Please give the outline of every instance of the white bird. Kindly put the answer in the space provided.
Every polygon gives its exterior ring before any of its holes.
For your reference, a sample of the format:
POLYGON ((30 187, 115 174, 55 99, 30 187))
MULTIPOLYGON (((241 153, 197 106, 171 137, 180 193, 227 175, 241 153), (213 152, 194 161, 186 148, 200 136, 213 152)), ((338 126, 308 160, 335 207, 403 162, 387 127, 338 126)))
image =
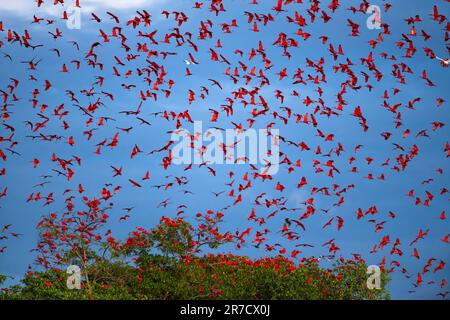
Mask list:
POLYGON ((436 59, 440 60, 441 61, 446 65, 449 65, 450 61, 450 59, 447 59, 445 60, 437 56, 436 55, 436 59))
POLYGON ((316 259, 319 261, 324 258, 329 262, 333 261, 330 259, 334 259, 334 256, 332 255, 318 255, 320 256, 316 259))
POLYGON ((189 65, 192 63, 190 61, 186 60, 183 61, 187 64, 185 65, 189 65))

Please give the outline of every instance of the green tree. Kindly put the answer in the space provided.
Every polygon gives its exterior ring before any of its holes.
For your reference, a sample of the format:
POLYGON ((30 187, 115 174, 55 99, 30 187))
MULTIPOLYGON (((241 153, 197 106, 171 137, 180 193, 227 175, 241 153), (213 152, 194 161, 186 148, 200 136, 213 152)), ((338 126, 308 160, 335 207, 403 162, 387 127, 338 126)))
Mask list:
MULTIPOLYGON (((105 240, 100 240, 97 235, 95 243, 84 240, 84 246, 74 246, 72 242, 64 241, 57 243, 61 246, 56 252, 61 256, 53 261, 54 265, 43 271, 34 272, 30 271, 22 279, 21 284, 2 289, 0 299, 388 299, 390 294, 384 289, 389 280, 384 270, 382 274, 382 290, 369 290, 366 286, 366 263, 362 260, 352 260, 339 259, 331 266, 327 268, 321 267, 319 262, 315 257, 303 258, 298 265, 282 256, 276 256, 257 259, 229 254, 202 254, 201 248, 219 249, 221 245, 233 242, 234 238, 229 232, 221 233, 217 225, 222 221, 220 215, 209 214, 205 216, 199 216, 195 226, 181 218, 173 219, 163 217, 158 226, 149 230, 139 228, 131 233, 124 241, 114 239, 110 236, 105 240), (66 263, 72 261, 76 257, 83 262, 83 282, 81 290, 69 290, 66 285, 67 275, 65 271, 66 263)), ((51 223, 41 224, 44 235, 57 225, 55 219, 51 223)), ((66 234, 60 231, 58 237, 66 234)))

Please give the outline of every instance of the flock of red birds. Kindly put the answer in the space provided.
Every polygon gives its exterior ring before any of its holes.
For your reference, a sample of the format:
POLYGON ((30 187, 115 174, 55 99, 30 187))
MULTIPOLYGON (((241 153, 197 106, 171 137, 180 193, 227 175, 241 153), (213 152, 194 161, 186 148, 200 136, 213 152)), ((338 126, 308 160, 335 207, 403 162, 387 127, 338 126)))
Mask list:
MULTIPOLYGON (((168 215, 194 215, 198 210, 172 200, 174 190, 187 198, 195 192, 188 187, 195 178, 194 170, 205 171, 211 180, 217 179, 224 190, 213 192, 214 199, 231 200, 226 207, 209 209, 227 220, 227 212, 241 212, 240 205, 249 204, 252 210, 244 215, 248 225, 234 232, 238 247, 249 244, 261 250, 297 259, 310 247, 322 248, 327 257, 335 257, 342 250, 338 240, 326 233, 344 230, 348 221, 367 222, 381 238, 368 249, 373 253, 382 253, 381 266, 411 279, 414 290, 424 285, 427 273, 437 273, 440 278, 435 294, 446 298, 448 294, 448 267, 445 261, 449 254, 450 234, 441 231, 449 226, 446 211, 435 213, 431 207, 433 200, 448 201, 448 189, 434 182, 447 173, 446 162, 450 156, 450 144, 432 144, 439 154, 440 166, 429 168, 429 177, 413 186, 400 185, 404 175, 415 175, 407 169, 420 153, 420 144, 448 132, 443 119, 437 119, 417 132, 409 128, 410 114, 422 108, 420 95, 407 83, 414 81, 435 98, 435 104, 426 106, 431 114, 447 108, 442 86, 431 79, 432 72, 409 62, 420 55, 429 60, 433 69, 446 69, 450 60, 441 57, 448 53, 450 24, 439 5, 430 2, 428 11, 409 17, 398 18, 403 28, 400 32, 382 21, 395 4, 383 3, 380 30, 363 31, 370 3, 366 1, 314 0, 273 0, 269 10, 262 12, 259 6, 264 0, 245 0, 246 11, 232 19, 224 18, 233 2, 222 0, 207 0, 192 3, 190 12, 172 11, 168 2, 164 11, 141 9, 124 19, 119 12, 91 12, 82 16, 91 29, 85 37, 91 41, 87 47, 72 37, 76 30, 66 39, 65 21, 71 19, 66 11, 54 19, 36 14, 19 30, 0 20, 0 59, 16 73, 0 90, 2 129, 0 140, 0 181, 4 181, 17 158, 24 156, 40 180, 38 184, 20 180, 21 186, 35 188, 16 207, 38 202, 46 207, 55 204, 69 208, 77 195, 86 196, 90 182, 74 183, 74 177, 81 175, 90 157, 100 159, 109 172, 97 197, 108 199, 126 189, 140 190, 145 187, 156 196, 156 191, 168 194, 155 206, 168 215), (179 167, 173 163, 171 133, 198 119, 213 126, 242 130, 258 127, 280 130, 280 170, 297 181, 293 187, 275 175, 263 175, 255 165, 248 164, 242 175, 230 169, 223 178, 217 167, 207 163, 182 165, 182 176, 169 173, 179 167), (349 193, 356 192, 361 180, 383 185, 387 179, 400 180, 399 203, 407 199, 429 211, 429 220, 437 220, 444 226, 437 231, 424 227, 402 238, 383 233, 386 225, 395 225, 401 212, 378 209, 375 201, 367 207, 354 206, 353 212, 340 210, 349 193), (108 158, 120 144, 129 151, 130 162, 139 158, 158 163, 162 181, 150 170, 128 176, 126 165, 111 162, 108 158), (353 96, 364 94, 379 105, 379 112, 391 116, 390 130, 375 133, 372 127, 377 120, 370 118, 364 105, 352 105, 353 96), (150 130, 156 124, 167 127, 167 143, 158 146, 133 142, 135 128, 150 130), (343 140, 327 126, 331 118, 336 123, 357 123, 359 128, 350 135, 361 138, 356 145, 343 140), (435 232, 440 232, 441 257, 422 257, 417 245, 435 232), (383 160, 378 156, 359 156, 368 137, 390 146, 391 154, 383 160), (303 243, 302 237, 316 216, 326 216, 326 223, 321 226, 323 243, 303 243), (325 33, 339 12, 345 14, 347 23, 339 27, 349 43, 339 43, 325 33), (20 148, 23 140, 40 145, 52 144, 53 152, 32 154, 20 148), (323 50, 314 56, 298 59, 296 54, 314 40, 319 40, 323 50), (237 37, 243 28, 252 36, 247 45, 255 45, 249 50, 232 45, 228 38, 237 37), (314 140, 305 140, 298 134, 291 138, 283 133, 283 126, 314 133, 314 140), (306 194, 302 202, 292 206, 285 191, 292 188, 306 194), (413 274, 398 260, 406 255, 421 271, 413 274), (369 50, 369 55, 350 58, 346 55, 359 46, 369 50), (200 66, 211 69, 210 77, 192 79, 200 66), (277 22, 298 30, 293 34, 269 27, 277 22), (125 107, 121 95, 134 96, 134 107, 125 107), (174 97, 183 102, 178 109, 164 103, 174 97), (212 92, 221 98, 220 106, 207 101, 212 92), (51 189, 55 180, 68 184, 64 190, 51 189), (30 59, 19 59, 11 52, 22 49, 30 59), (82 71, 84 81, 72 84, 71 77, 82 71), (201 119, 195 113, 200 104, 208 116, 201 119), (90 156, 75 156, 80 148, 89 148, 90 156), (281 236, 286 243, 270 242, 273 234, 281 236), (382 51, 386 43, 393 45, 397 53, 382 51), (13 122, 19 113, 28 117, 23 123, 13 122), (341 79, 338 87, 330 88, 329 79, 341 79), (50 163, 51 171, 41 172, 42 162, 50 163), (358 41, 362 33, 369 33, 371 41, 358 41), (51 97, 64 93, 65 99, 56 103, 51 97), (255 184, 261 184, 266 191, 254 193, 255 184), (440 32, 424 30, 425 21, 440 32), (107 89, 112 81, 120 82, 120 87, 107 89), (270 221, 276 218, 282 219, 279 227, 270 221), (433 185, 439 192, 422 189, 433 185), (333 199, 329 207, 321 206, 329 199, 333 199), (426 44, 441 43, 437 49, 426 44), (159 20, 158 28, 153 27, 155 18, 159 20), (122 176, 126 184, 115 182, 122 176), (74 155, 66 156, 68 147, 74 155), (378 89, 382 96, 371 94, 378 89), (45 45, 36 40, 46 38, 45 45), (314 174, 305 174, 306 167, 314 174), (345 172, 345 179, 337 180, 345 172), (127 126, 118 126, 119 120, 127 126)), ((1 212, 0 253, 6 252, 5 240, 20 236, 7 220, 6 212, 1 212)), ((51 4, 62 9, 68 0, 37 0, 36 8, 51 4)), ((0 206, 8 201, 8 186, 3 185, 0 191, 0 206)), ((125 221, 132 215, 133 207, 123 208, 118 220, 125 221)), ((83 0, 75 0, 74 6, 83 8, 83 0)), ((205 197, 211 197, 211 190, 203 190, 205 197)), ((223 146, 225 151, 235 146, 223 146)))

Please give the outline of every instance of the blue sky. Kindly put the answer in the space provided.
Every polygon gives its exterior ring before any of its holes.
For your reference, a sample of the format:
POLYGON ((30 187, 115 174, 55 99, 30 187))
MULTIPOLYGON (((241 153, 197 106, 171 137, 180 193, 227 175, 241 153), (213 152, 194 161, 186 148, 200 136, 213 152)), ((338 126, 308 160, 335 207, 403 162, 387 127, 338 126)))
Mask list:
MULTIPOLYGON (((304 71, 304 77, 315 72, 306 66, 306 57, 316 62, 324 56, 327 82, 320 84, 325 104, 334 110, 337 105, 336 95, 347 76, 333 71, 332 66, 350 59, 354 64, 352 68, 362 84, 361 70, 370 75, 371 90, 348 91, 343 98, 348 102, 338 117, 317 116, 321 131, 335 134, 334 142, 324 142, 313 127, 295 123, 295 116, 286 125, 269 115, 256 118, 255 129, 263 128, 272 121, 285 139, 306 142, 312 149, 307 152, 283 143, 279 149, 294 161, 301 159, 302 167, 289 174, 284 165, 271 181, 252 181, 252 187, 242 193, 243 202, 226 210, 224 228, 233 231, 253 226, 251 241, 256 230, 264 228, 248 222, 247 218, 254 207, 258 216, 266 216, 274 210, 252 203, 258 194, 265 192, 268 199, 284 196, 290 209, 310 198, 311 187, 355 184, 355 188, 346 192, 343 206, 333 206, 340 198, 314 195, 317 212, 305 221, 306 231, 301 231, 300 243, 313 243, 315 248, 305 248, 299 256, 328 254, 322 244, 333 238, 341 249, 337 254, 347 257, 359 252, 369 264, 378 264, 386 256, 387 264, 396 259, 412 276, 407 278, 396 268, 389 286, 393 299, 435 299, 438 292, 449 291, 449 285, 439 288, 442 279, 449 279, 449 265, 437 272, 432 271, 440 260, 448 262, 450 245, 440 241, 449 231, 449 220, 438 219, 442 211, 448 211, 448 195, 439 195, 440 189, 448 187, 448 161, 444 149, 449 136, 448 124, 435 131, 431 130, 433 121, 448 123, 448 102, 437 108, 436 98, 450 99, 446 86, 448 68, 443 68, 438 60, 425 57, 423 47, 431 47, 438 56, 447 58, 443 27, 430 19, 434 4, 438 4, 441 14, 449 14, 449 4, 444 1, 396 1, 388 12, 382 12, 381 21, 390 25, 391 33, 373 51, 367 42, 378 37, 379 30, 369 30, 365 25, 368 15, 350 13, 347 2, 338 9, 326 25, 318 16, 316 22, 304 28, 312 36, 305 42, 296 34, 298 27, 286 22, 286 15, 291 16, 297 11, 309 21, 306 4, 285 6, 286 11, 278 14, 271 10, 276 1, 261 1, 257 7, 238 1, 224 1, 226 10, 217 17, 207 9, 207 0, 201 10, 193 9, 193 2, 149 1, 87 1, 80 30, 69 30, 61 20, 50 26, 30 24, 33 15, 50 18, 60 13, 55 7, 36 9, 30 2, 20 1, 12 5, 0 5, 0 17, 5 29, 17 30, 21 35, 26 28, 32 36, 32 43, 45 45, 34 50, 6 42, 6 31, 2 32, 2 52, 12 55, 13 61, 0 57, 0 88, 6 91, 10 77, 21 80, 15 93, 21 100, 8 107, 12 114, 7 123, 16 129, 14 139, 20 143, 14 148, 21 156, 8 155, 8 161, 0 164, 8 173, 0 178, 0 187, 8 186, 8 195, 0 200, 0 226, 11 223, 13 231, 23 234, 19 239, 6 239, 7 251, 0 255, 0 273, 19 278, 33 262, 31 251, 38 239, 35 227, 42 214, 64 210, 62 190, 83 184, 86 194, 96 196, 107 181, 123 187, 115 197, 110 227, 118 237, 123 237, 137 226, 151 227, 157 224, 162 215, 173 217, 179 204, 187 205, 186 218, 209 209, 218 210, 234 202, 228 195, 229 170, 235 173, 237 187, 249 165, 216 165, 217 176, 213 177, 204 166, 184 173, 184 166, 171 166, 166 172, 161 165, 162 154, 129 156, 135 143, 145 152, 160 148, 171 138, 167 130, 174 130, 174 123, 152 116, 152 112, 172 110, 178 113, 188 109, 192 119, 204 121, 204 131, 208 126, 233 127, 231 121, 246 124, 253 106, 245 107, 236 100, 234 116, 227 118, 222 111, 217 123, 209 123, 211 108, 218 110, 239 86, 251 89, 260 83, 256 78, 246 87, 243 79, 235 86, 224 74, 227 65, 210 61, 210 48, 224 55, 232 64, 232 71, 240 60, 250 67, 263 68, 260 56, 248 61, 248 53, 262 41, 273 67, 263 72, 272 82, 259 90, 273 111, 286 115, 279 107, 288 106, 296 113, 312 113, 314 106, 306 107, 302 102, 306 95, 317 101, 317 84, 293 85, 292 75, 298 67, 304 71), (105 11, 112 11, 119 17, 130 46, 145 40, 136 37, 137 31, 123 25, 140 9, 145 9, 153 15, 151 27, 138 29, 147 32, 158 30, 155 39, 160 40, 177 25, 160 13, 164 10, 185 12, 189 19, 179 30, 192 33, 200 51, 194 53, 190 47, 171 44, 148 45, 151 50, 178 52, 166 59, 151 58, 163 64, 170 78, 176 82, 168 99, 159 91, 157 101, 144 101, 141 116, 152 123, 150 127, 139 125, 135 118, 123 116, 120 111, 135 109, 140 102, 139 91, 149 89, 135 73, 125 80, 126 70, 146 66, 144 57, 118 67, 123 77, 113 77, 114 55, 125 61, 125 53, 118 38, 94 50, 105 67, 103 71, 94 70, 83 61, 78 72, 70 62, 75 59, 82 60, 93 42, 101 40, 99 28, 110 34, 114 24, 105 11), (84 134, 86 119, 64 94, 67 89, 76 92, 82 106, 94 101, 78 93, 83 89, 89 90, 99 74, 105 77, 104 90, 114 94, 114 102, 102 96, 103 105, 94 118, 109 116, 117 120, 97 129, 89 142, 84 134), (53 117, 43 132, 64 135, 61 142, 38 142, 26 137, 31 134, 24 121, 38 119, 29 101, 36 86, 40 91, 39 104, 48 103, 47 115, 63 102, 70 113, 65 119, 71 127, 63 131, 60 121, 53 117), (43 181, 40 175, 47 174, 57 167, 50 161, 52 153, 66 159, 76 155, 82 158, 82 166, 74 166, 75 175, 70 182, 52 173, 51 183, 42 188, 31 187, 43 181), (432 38, 426 42, 419 36, 413 37, 417 53, 410 59, 403 58, 405 50, 395 46, 410 29, 403 19, 420 14, 423 21, 416 24, 416 33, 425 30, 432 38), (340 171, 332 180, 323 173, 317 174, 312 166, 314 160, 326 162, 327 158, 313 153, 319 145, 325 154, 339 142, 344 146, 342 156, 332 158, 340 171), (416 144, 420 151, 403 172, 391 170, 400 151, 392 149, 395 142, 408 150, 416 144), (397 63, 404 62, 414 71, 405 75, 407 84, 401 84, 391 75, 393 62, 380 57, 382 52, 397 56, 397 63), (244 11, 270 13, 276 18, 266 26, 259 23, 260 33, 252 32, 244 11), (110 140, 120 127, 135 126, 130 133, 120 132, 118 148, 103 148, 101 155, 94 154, 97 143, 106 138, 110 140), (292 59, 282 56, 282 48, 273 45, 281 31, 300 42, 298 48, 288 48, 292 59), (383 108, 383 92, 389 91, 389 104, 401 103, 402 127, 394 129, 394 114, 383 108), (360 58, 367 57, 371 50, 383 78, 377 83, 368 67, 360 65, 360 58), (174 176, 187 175, 189 185, 164 191, 150 186, 170 182, 174 176), (39 191, 44 195, 54 191, 56 201, 44 208, 42 202, 25 203, 29 194, 39 191), (214 21, 213 38, 207 41, 197 40, 199 21, 214 21), (412 287, 417 275, 432 256, 437 259, 418 288, 412 287), (414 198, 406 196, 411 189, 423 200, 427 190, 435 196, 428 207, 414 204, 414 198), (359 105, 370 127, 365 133, 352 112, 359 105), (335 62, 327 50, 330 43, 343 46, 344 55, 335 62), (152 178, 140 188, 132 188, 127 179, 140 180, 148 169, 152 178), (34 57, 43 58, 37 71, 31 72, 21 63, 34 57), (337 216, 344 218, 344 227, 338 232, 335 221, 331 227, 321 228, 329 219, 337 216), (400 238, 403 257, 391 256, 389 252, 396 238, 400 238), (229 23, 236 18, 239 26, 229 34, 221 32, 220 23, 229 23), (356 220, 358 207, 364 211, 375 205, 379 213, 356 220), (392 242, 375 254, 368 253, 387 234, 392 242), (360 24, 360 36, 351 38, 347 18, 360 24), (420 230, 430 229, 429 234, 414 246, 408 245, 420 230), (200 64, 188 66, 193 76, 184 77, 189 52, 200 64), (117 222, 124 213, 121 208, 135 206, 127 222, 117 222), (386 222, 382 231, 376 233, 369 219, 386 222), (124 176, 113 178, 111 166, 124 167, 124 176), (385 174, 385 181, 364 179, 368 173, 385 174), (423 69, 436 86, 428 87, 420 77, 423 69), (64 37, 55 41, 49 35, 58 26, 64 37), (103 21, 99 25, 90 19, 89 10, 93 10, 103 21), (170 197, 171 206, 156 209, 157 203, 170 197), (196 101, 188 105, 188 89, 196 91, 196 101), (201 85, 210 89, 205 100, 199 99, 201 85), (412 111, 404 106, 417 97, 421 98, 412 111), (281 90, 285 98, 283 105, 275 97, 274 90, 281 90), (303 175, 309 184, 301 189, 295 188, 303 175), (128 91, 121 88, 121 83, 136 84, 137 88, 128 91), (223 90, 211 85, 208 78, 220 80, 223 90), (289 75, 281 81, 277 74, 286 67, 289 75), (50 80, 54 87, 44 92, 44 79, 50 80), (387 130, 393 134, 387 142, 379 135, 387 130), (426 128, 430 138, 416 137, 417 133, 426 128), (278 181, 286 187, 282 194, 274 188, 278 181), (68 40, 78 41, 81 51, 76 51, 68 40), (318 36, 328 35, 329 42, 324 46, 318 36), (69 73, 60 73, 63 62, 71 69, 69 73), (411 256, 414 247, 420 252, 420 260, 411 256), (76 144, 72 147, 66 143, 69 136, 73 136, 76 144), (62 54, 59 59, 49 48, 58 48, 62 54), (35 170, 31 162, 37 157, 41 162, 35 170), (224 191, 224 195, 216 198, 210 191, 224 191), (244 52, 243 59, 233 53, 237 48, 244 52), (185 187, 194 195, 184 195, 179 191, 185 187), (213 48, 220 37, 223 48, 213 48), (39 81, 26 81, 32 73, 39 81), (373 157, 373 163, 367 166, 366 157, 373 157), (348 161, 352 155, 357 159, 351 166, 348 161), (388 158, 392 159, 388 166, 380 165, 388 158), (359 144, 364 146, 355 154, 353 150, 359 144), (401 90, 396 96, 392 94, 393 87, 401 90), (401 135, 407 129, 412 132, 405 138, 401 135), (389 210, 396 213, 395 219, 389 218, 389 210), (349 172, 354 165, 358 167, 358 173, 349 172), (296 90, 301 97, 291 96, 292 90, 296 90), (428 184, 420 183, 430 178, 434 180, 428 184), (327 214, 319 208, 330 209, 327 214)), ((281 238, 279 232, 286 217, 298 218, 299 212, 281 212, 266 223, 270 231, 268 244, 281 243, 290 251, 296 245, 281 238)), ((238 251, 232 245, 226 250, 255 257, 267 255, 262 245, 258 250, 249 244, 238 251)), ((327 1, 320 5, 331 16, 327 1)), ((1 136, 6 137, 11 133, 2 127, 1 136)), ((192 126, 184 122, 183 127, 192 131, 192 126)), ((371 1, 382 8, 383 1, 371 1)))

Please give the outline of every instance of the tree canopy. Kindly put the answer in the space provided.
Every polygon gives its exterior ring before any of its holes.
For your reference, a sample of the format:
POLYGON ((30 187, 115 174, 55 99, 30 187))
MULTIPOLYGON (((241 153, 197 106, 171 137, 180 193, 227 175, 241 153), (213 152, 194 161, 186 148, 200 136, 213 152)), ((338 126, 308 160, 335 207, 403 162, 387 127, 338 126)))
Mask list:
MULTIPOLYGON (((244 256, 216 253, 223 246, 236 240, 231 234, 219 232, 220 216, 199 216, 195 226, 181 218, 174 219, 163 217, 157 226, 149 230, 140 228, 130 233, 125 240, 121 241, 110 236, 104 239, 94 233, 104 224, 104 213, 97 209, 97 203, 88 202, 89 212, 82 218, 49 216, 44 218, 40 224, 39 256, 36 261, 43 266, 42 270, 28 271, 19 284, 3 288, 0 295, 1 299, 224 299, 386 299, 390 297, 385 287, 389 279, 384 271, 382 275, 382 290, 369 290, 366 285, 366 262, 357 257, 350 259, 338 258, 327 268, 320 266, 320 257, 301 258, 298 264, 280 255, 254 259, 244 256), (78 265, 81 270, 81 288, 72 290, 67 287, 67 270, 68 265, 78 265)), ((7 278, 1 276, 0 283, 7 278)))

